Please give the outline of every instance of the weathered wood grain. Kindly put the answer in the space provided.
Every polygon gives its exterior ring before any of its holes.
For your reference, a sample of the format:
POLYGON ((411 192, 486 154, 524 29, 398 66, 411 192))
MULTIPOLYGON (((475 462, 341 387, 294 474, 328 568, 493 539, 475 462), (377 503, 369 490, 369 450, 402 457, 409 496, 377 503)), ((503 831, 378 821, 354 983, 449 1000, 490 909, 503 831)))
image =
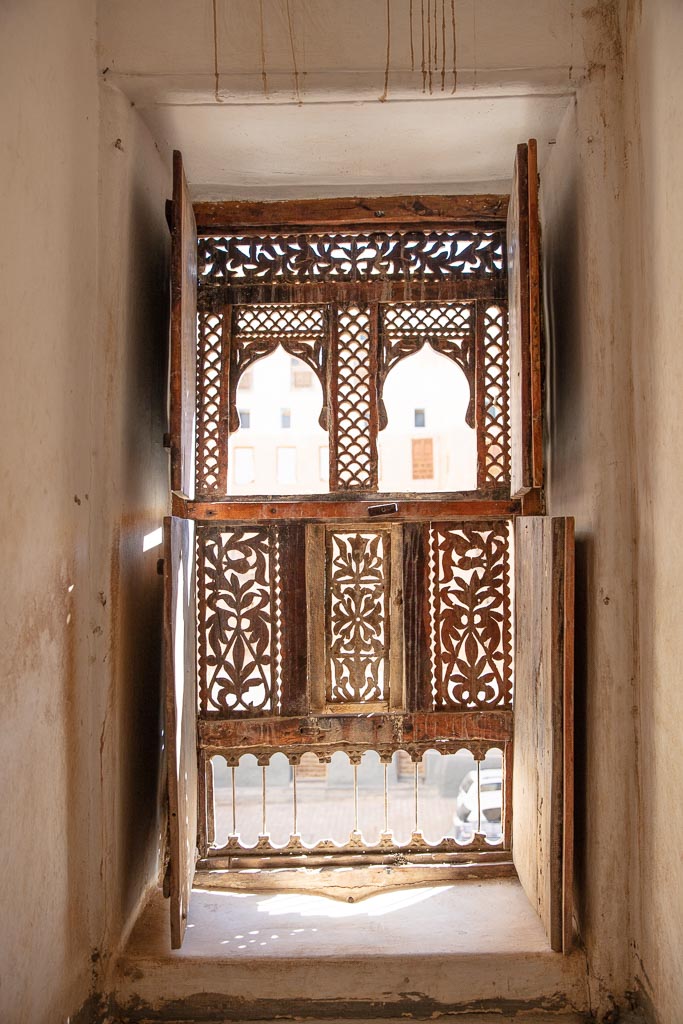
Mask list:
POLYGON ((538 216, 538 183, 535 139, 517 147, 507 224, 509 320, 511 454, 511 495, 520 497, 532 488, 541 488, 543 484, 540 287, 540 230, 538 216))
POLYGON ((170 413, 169 418, 171 457, 171 490, 184 492, 189 498, 194 496, 195 413, 196 401, 197 230, 180 152, 174 151, 173 158, 172 259, 171 286, 170 413))
POLYGON ((181 494, 173 494, 172 507, 174 515, 202 522, 225 522, 328 521, 361 520, 367 518, 368 523, 386 520, 394 522, 477 518, 481 519, 510 517, 520 512, 520 503, 503 497, 479 498, 469 492, 461 497, 454 494, 442 498, 418 498, 413 495, 387 494, 371 497, 340 497, 336 495, 300 499, 290 497, 238 500, 233 499, 189 501, 181 494), (398 502, 398 512, 389 514, 385 517, 369 517, 368 508, 379 502, 398 502))
POLYGON ((431 195, 364 198, 355 197, 311 200, 290 200, 266 202, 243 201, 195 202, 194 210, 199 232, 203 234, 252 230, 256 228, 266 231, 312 231, 344 226, 347 230, 378 228, 384 230, 423 223, 432 226, 449 225, 454 222, 485 227, 498 225, 505 222, 508 200, 506 195, 489 194, 484 195, 436 196, 431 195))
POLYGON ((171 945, 180 949, 186 925, 196 859, 198 812, 196 657, 194 525, 191 521, 167 517, 164 521, 164 655, 165 677, 165 725, 169 814, 170 900, 171 945))
POLYGON ((516 594, 514 752, 513 781, 513 859, 524 889, 538 912, 553 950, 568 949, 571 941, 572 772, 573 760, 571 737, 565 744, 564 733, 571 729, 573 674, 573 585, 567 577, 573 575, 573 522, 567 518, 526 517, 515 520, 516 594))
POLYGON ((246 753, 255 750, 304 750, 334 747, 339 749, 420 748, 429 746, 458 749, 458 743, 482 742, 489 745, 504 743, 512 738, 512 711, 430 712, 370 714, 321 714, 295 718, 201 719, 198 724, 199 741, 202 747, 217 752, 228 750, 246 753))
POLYGON ((307 667, 307 637, 308 603, 306 585, 306 546, 305 527, 300 524, 284 524, 278 529, 281 588, 281 654, 282 674, 281 697, 281 714, 286 717, 306 714, 308 710, 307 667))

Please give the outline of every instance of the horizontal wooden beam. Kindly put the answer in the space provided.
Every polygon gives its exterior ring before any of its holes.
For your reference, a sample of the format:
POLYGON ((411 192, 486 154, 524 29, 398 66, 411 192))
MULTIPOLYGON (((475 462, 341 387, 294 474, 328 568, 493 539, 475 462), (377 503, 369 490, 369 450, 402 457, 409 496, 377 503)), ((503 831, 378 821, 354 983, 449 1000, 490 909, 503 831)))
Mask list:
POLYGON ((397 522, 407 521, 509 518, 520 513, 520 502, 500 498, 494 499, 450 496, 446 499, 434 498, 421 498, 386 495, 374 499, 324 498, 285 498, 242 500, 227 499, 219 500, 190 500, 175 492, 172 499, 172 514, 177 517, 206 522, 338 521, 397 522), (373 506, 395 502, 398 506, 398 512, 371 516, 369 511, 373 506))
POLYGON ((269 232, 306 232, 342 228, 349 231, 361 231, 371 229, 391 230, 421 226, 437 227, 469 224, 484 228, 505 223, 509 198, 506 194, 436 196, 432 195, 361 198, 357 197, 310 200, 290 200, 269 202, 243 201, 194 202, 195 217, 199 234, 232 233, 257 229, 269 232))
POLYGON ((495 742, 506 743, 512 738, 512 710, 492 710, 482 711, 453 711, 370 714, 322 714, 317 716, 215 719, 201 719, 198 723, 199 745, 208 752, 256 753, 301 752, 312 750, 360 750, 413 749, 419 751, 430 749, 456 750, 459 743, 495 742))
POLYGON ((503 271, 495 276, 451 278, 436 281, 421 279, 382 280, 361 282, 343 281, 268 283, 240 284, 240 278, 228 284, 216 284, 200 280, 198 291, 198 310, 202 312, 218 312, 230 304, 304 303, 321 304, 333 303, 365 305, 374 302, 444 302, 482 300, 493 305, 504 303, 507 298, 507 277, 503 271))

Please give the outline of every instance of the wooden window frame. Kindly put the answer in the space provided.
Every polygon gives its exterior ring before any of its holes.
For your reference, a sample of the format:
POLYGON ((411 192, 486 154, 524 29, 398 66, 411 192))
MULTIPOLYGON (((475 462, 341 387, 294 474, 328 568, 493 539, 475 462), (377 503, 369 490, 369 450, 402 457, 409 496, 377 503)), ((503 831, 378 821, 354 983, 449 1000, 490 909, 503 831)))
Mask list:
MULTIPOLYGON (((180 527, 182 520, 201 530, 202 524, 291 524, 300 550, 299 566, 308 560, 296 524, 306 524, 309 535, 366 521, 376 496, 370 493, 252 499, 195 495, 190 465, 203 437, 194 438, 188 406, 195 406, 189 363, 194 361, 193 300, 200 316, 212 316, 212 309, 197 301, 196 270, 187 240, 194 234, 311 232, 342 228, 347 231, 392 230, 459 225, 488 228, 506 223, 511 267, 510 356, 515 394, 511 488, 489 488, 487 494, 401 495, 400 509, 391 515, 392 530, 404 529, 403 560, 409 552, 412 576, 400 569, 406 593, 420 585, 420 551, 407 548, 426 522, 511 519, 543 510, 540 328, 535 143, 519 148, 511 203, 506 196, 402 197, 272 203, 198 203, 192 209, 179 154, 174 154, 174 200, 169 213, 174 238, 170 424, 172 515, 167 524, 166 590, 169 609, 177 599, 174 572, 178 564, 180 527)), ((394 743, 386 731, 392 727, 389 715, 356 717, 354 707, 341 714, 324 705, 319 693, 310 704, 291 692, 288 717, 228 717, 193 720, 199 757, 197 803, 201 808, 209 797, 206 764, 211 755, 229 750, 232 756, 275 750, 371 750, 394 743)), ((200 853, 206 854, 211 824, 185 796, 185 834, 171 828, 170 873, 172 940, 176 947, 182 940, 194 866, 188 853, 196 830, 200 853)), ((451 736, 453 745, 464 740, 481 756, 490 746, 501 745, 511 754, 517 731, 511 708, 485 714, 473 710, 439 711, 439 737, 451 736)), ((554 949, 570 947, 570 870, 569 783, 563 786, 564 826, 557 827, 557 768, 550 806, 554 853, 559 834, 565 873, 537 902, 554 906, 546 923, 554 949), (558 891, 562 925, 558 937, 558 891)), ((390 695, 389 711, 399 711, 414 750, 426 749, 434 740, 434 712, 424 710, 406 682, 399 695, 390 695)), ((178 662, 167 656, 169 730, 189 715, 187 691, 194 692, 193 671, 186 667, 182 686, 177 685, 178 662)), ((566 605, 551 594, 547 614, 565 616, 563 636, 568 636, 568 586, 565 582, 570 560, 567 526, 562 571, 552 569, 559 550, 553 546, 535 561, 563 588, 566 605)), ((323 284, 303 292, 284 282, 250 290, 249 302, 267 294, 270 301, 322 301, 333 293, 323 284)), ((552 694, 557 701, 557 671, 564 672, 564 719, 552 722, 553 764, 558 765, 557 732, 569 719, 570 642, 552 662, 552 694)), ((181 821, 179 780, 182 774, 178 758, 190 756, 185 743, 181 754, 169 734, 169 792, 172 820, 181 821)), ((226 372, 213 394, 222 407, 211 441, 214 450, 226 444, 230 427, 226 372)), ((287 614, 305 621, 306 584, 304 573, 293 582, 294 604, 287 614)), ((376 299, 399 301, 411 292, 404 284, 386 281, 376 286, 376 299)), ((426 283, 419 296, 447 301, 454 293, 441 283, 426 283)), ((506 813, 509 817, 514 772, 506 772, 506 813)), ((348 301, 358 301, 359 290, 351 281, 341 289, 348 301)), ((530 870, 522 880, 530 894, 539 894, 530 870)), ((561 748, 565 776, 571 767, 567 743, 561 748)), ((472 282, 458 294, 485 294, 472 282)), ((525 764, 514 744, 515 774, 525 764)), ((415 661, 419 645, 410 644, 406 659, 415 661)), ((295 657, 297 634, 295 628, 288 642, 295 657)), ((178 644, 169 627, 168 645, 178 644)), ((524 844, 523 836, 515 834, 514 843, 524 844)), ((227 469, 217 463, 218 478, 227 469)))

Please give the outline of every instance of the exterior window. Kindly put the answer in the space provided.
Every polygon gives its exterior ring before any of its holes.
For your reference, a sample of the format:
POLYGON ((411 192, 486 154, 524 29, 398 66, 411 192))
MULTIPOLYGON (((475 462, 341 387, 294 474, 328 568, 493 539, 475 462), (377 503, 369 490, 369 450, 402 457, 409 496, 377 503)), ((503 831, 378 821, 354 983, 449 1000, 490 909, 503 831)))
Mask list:
POLYGON ((297 478, 297 453, 295 448, 289 447, 282 447, 277 449, 277 481, 285 487, 296 484, 297 478))
POLYGON ((434 447, 432 438, 420 438, 412 440, 412 476, 413 480, 433 480, 434 476, 434 447))
POLYGON ((280 425, 283 429, 287 429, 291 428, 291 409, 282 409, 280 415, 280 425))
POLYGON ((241 447, 234 449, 234 483, 239 486, 250 483, 254 478, 254 453, 252 448, 241 447))
POLYGON ((239 409, 239 420, 241 429, 249 429, 251 425, 251 415, 249 410, 245 409, 239 409))
POLYGON ((414 409, 414 426, 417 428, 422 428, 426 426, 425 409, 414 409))

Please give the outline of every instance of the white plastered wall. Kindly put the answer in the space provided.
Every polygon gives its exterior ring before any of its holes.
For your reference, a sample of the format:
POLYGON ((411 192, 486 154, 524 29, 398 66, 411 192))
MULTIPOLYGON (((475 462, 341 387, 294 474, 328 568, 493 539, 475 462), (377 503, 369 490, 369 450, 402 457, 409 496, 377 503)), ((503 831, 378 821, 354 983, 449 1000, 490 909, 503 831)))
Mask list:
POLYGON ((160 745, 159 689, 160 581, 155 568, 160 549, 143 551, 143 537, 160 526, 167 499, 164 450, 168 247, 163 202, 170 192, 169 169, 130 102, 107 86, 101 93, 96 56, 95 4, 88 0, 4 4, 0 13, 1 124, 0 283, 3 580, 0 598, 0 749, 2 757, 2 798, 0 802, 0 1019, 6 1024, 65 1022, 101 987, 102 962, 121 939, 147 886, 158 877, 160 745))
POLYGON ((683 157, 683 73, 680 62, 683 10, 675 0, 647 4, 598 5, 587 27, 586 42, 592 49, 589 73, 563 123, 542 175, 542 214, 549 345, 550 511, 577 515, 577 887, 580 930, 587 949, 596 1006, 625 1001, 626 990, 637 990, 650 1018, 661 1024, 677 1024, 683 1017, 683 864, 679 849, 683 831, 681 792, 683 777, 680 599, 681 550, 676 537, 683 476, 678 435, 683 377, 681 259, 675 239, 683 214, 680 164, 683 157))

